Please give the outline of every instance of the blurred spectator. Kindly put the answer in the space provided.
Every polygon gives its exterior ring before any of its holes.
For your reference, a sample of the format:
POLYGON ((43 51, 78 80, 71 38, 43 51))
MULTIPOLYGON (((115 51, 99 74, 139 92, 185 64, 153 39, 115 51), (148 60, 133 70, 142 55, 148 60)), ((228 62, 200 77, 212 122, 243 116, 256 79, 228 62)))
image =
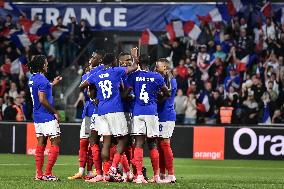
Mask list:
POLYGON ((4 102, 4 98, 2 97, 0 97, 0 121, 4 119, 4 112, 7 106, 4 102))
POLYGON ((196 98, 194 93, 189 93, 187 100, 183 103, 185 103, 185 113, 184 124, 196 124, 197 113, 196 98))
POLYGON ((13 19, 11 15, 7 15, 6 18, 6 20, 4 26, 10 29, 12 29, 16 28, 15 23, 14 25, 13 19))
POLYGON ((10 84, 9 96, 13 98, 14 99, 16 99, 17 95, 18 97, 18 92, 16 83, 12 82, 10 84))
POLYGON ((259 108, 258 104, 255 99, 254 96, 255 95, 253 91, 249 91, 248 94, 247 98, 243 103, 243 107, 244 113, 243 111, 244 121, 245 119, 244 123, 251 124, 257 124, 258 122, 258 114, 259 108))
POLYGON ((176 122, 178 124, 182 124, 184 123, 185 111, 187 98, 184 94, 183 96, 183 92, 180 88, 179 90, 178 88, 177 95, 174 100, 174 102, 176 113, 176 119, 177 117, 176 122))
POLYGON ((84 105, 84 96, 83 92, 80 92, 78 97, 74 105, 72 105, 76 108, 75 119, 76 122, 81 122, 82 120, 82 116, 84 105))

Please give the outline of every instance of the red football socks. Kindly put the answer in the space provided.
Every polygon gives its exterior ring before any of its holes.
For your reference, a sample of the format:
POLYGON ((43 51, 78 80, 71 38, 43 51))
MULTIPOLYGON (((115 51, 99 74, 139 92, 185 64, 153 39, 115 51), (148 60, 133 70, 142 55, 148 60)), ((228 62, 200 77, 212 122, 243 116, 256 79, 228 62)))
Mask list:
POLYGON ((45 175, 51 175, 52 173, 52 169, 56 161, 59 154, 59 146, 53 145, 51 145, 50 150, 48 156, 48 162, 46 168, 45 175))
POLYGON ((111 165, 109 161, 105 161, 104 163, 103 161, 103 173, 104 175, 108 175, 108 172, 110 168, 110 164, 111 165))
POLYGON ((143 159, 143 148, 136 147, 134 151, 134 162, 136 167, 137 173, 137 175, 142 175, 143 159))
POLYGON ((132 147, 131 146, 127 146, 125 150, 125 154, 128 160, 129 165, 132 159, 132 147))
POLYGON ((123 169, 123 172, 128 173, 130 170, 129 163, 126 155, 124 154, 122 155, 121 156, 121 161, 120 161, 122 165, 123 169))
POLYGON ((150 152, 150 157, 151 161, 154 174, 155 175, 159 175, 159 154, 157 149, 155 148, 153 149, 151 149, 150 152))
POLYGON ((37 146, 35 154, 36 168, 36 173, 38 177, 39 175, 39 177, 43 175, 42 166, 43 168, 44 160, 44 154, 45 146, 37 146))
POLYGON ((87 158, 87 171, 92 171, 93 161, 92 151, 91 146, 88 147, 87 158))
POLYGON ((117 168, 118 164, 119 163, 121 158, 121 154, 117 153, 115 153, 113 157, 112 166, 113 167, 117 168))
POLYGON ((111 165, 114 158, 114 156, 116 152, 116 145, 112 145, 110 148, 109 158, 110 162, 111 165))
POLYGON ((163 151, 161 146, 160 144, 159 153, 159 162, 160 172, 161 174, 165 174, 166 173, 165 160, 164 152, 163 151))
POLYGON ((98 175, 102 175, 102 165, 101 156, 100 149, 99 145, 95 144, 91 146, 93 159, 94 166, 96 170, 97 174, 98 175))
POLYGON ((88 139, 80 139, 80 143, 79 156, 79 166, 83 168, 85 168, 87 160, 87 156, 88 146, 89 142, 88 139))
POLYGON ((161 143, 161 147, 164 153, 165 160, 166 164, 166 168, 168 171, 168 175, 174 175, 173 159, 174 159, 172 150, 170 144, 171 143, 165 142, 162 141, 161 143))

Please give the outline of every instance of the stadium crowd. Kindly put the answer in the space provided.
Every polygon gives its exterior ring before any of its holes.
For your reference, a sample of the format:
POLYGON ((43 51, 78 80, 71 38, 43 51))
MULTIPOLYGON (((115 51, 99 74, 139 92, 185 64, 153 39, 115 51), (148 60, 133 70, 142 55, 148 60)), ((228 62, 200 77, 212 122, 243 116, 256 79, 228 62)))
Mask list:
MULTIPOLYGON (((32 103, 29 90, 27 83, 30 73, 25 64, 30 61, 33 56, 42 54, 47 56, 49 64, 47 78, 51 80, 72 62, 77 56, 80 50, 84 48, 90 39, 92 33, 85 20, 81 20, 79 25, 74 17, 70 18, 71 22, 67 25, 63 25, 61 16, 57 18, 57 23, 54 27, 59 30, 68 31, 67 34, 62 37, 54 36, 51 32, 46 35, 38 36, 34 39, 29 36, 31 43, 27 45, 19 43, 12 37, 13 33, 23 30, 27 27, 29 27, 30 20, 21 15, 16 21, 12 15, 6 15, 6 17, 0 15, 0 81, 1 85, 0 90, 0 120, 12 120, 17 121, 32 120, 32 103)), ((42 24, 37 15, 33 18, 32 23, 42 24)))
MULTIPOLYGON (((253 25, 244 18, 235 16, 228 24, 222 22, 212 23, 200 22, 201 34, 195 42, 187 37, 177 39, 170 41, 165 37, 161 37, 164 51, 171 55, 173 67, 173 73, 176 77, 179 89, 175 100, 175 106, 177 114, 177 124, 189 124, 202 123, 211 124, 220 123, 220 107, 233 107, 232 123, 238 124, 277 123, 284 123, 283 105, 284 101, 284 66, 283 61, 284 53, 284 25, 280 25, 267 16, 263 24, 253 25), (239 66, 244 63, 245 67, 239 66)), ((0 120, 31 120, 32 105, 28 89, 26 86, 29 73, 25 66, 21 64, 20 69, 14 61, 28 62, 33 55, 44 54, 48 57, 49 64, 48 79, 53 78, 74 59, 91 38, 92 34, 84 19, 78 24, 75 18, 71 18, 71 23, 65 26, 62 22, 62 18, 58 16, 56 28, 69 31, 67 37, 55 39, 53 35, 49 34, 36 39, 28 46, 19 48, 5 31, 19 30, 24 26, 26 17, 21 16, 15 21, 10 14, 5 17, 0 16, 0 64, 1 68, 0 77, 1 82, 0 95, 0 120)), ((39 18, 35 16, 32 22, 40 22, 39 18)))
POLYGON ((177 114, 177 124, 189 124, 202 123, 211 124, 220 123, 220 111, 221 107, 229 107, 233 110, 231 122, 235 124, 283 123, 284 119, 283 111, 284 97, 284 66, 283 62, 284 42, 284 24, 281 26, 268 17, 261 26, 257 25, 254 27, 248 23, 245 18, 234 17, 228 24, 222 23, 208 23, 201 21, 201 34, 195 42, 186 37, 177 39, 171 42, 164 38, 163 46, 170 51, 173 65, 173 72, 176 77, 178 85, 178 91, 175 100, 175 106, 177 114))

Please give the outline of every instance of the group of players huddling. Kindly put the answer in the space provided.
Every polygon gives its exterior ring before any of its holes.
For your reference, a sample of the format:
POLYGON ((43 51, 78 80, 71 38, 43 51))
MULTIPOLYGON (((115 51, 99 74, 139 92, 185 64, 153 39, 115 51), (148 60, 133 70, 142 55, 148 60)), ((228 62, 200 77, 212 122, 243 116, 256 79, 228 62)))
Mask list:
MULTIPOLYGON (((83 120, 80 131, 79 172, 67 179, 83 179, 87 182, 126 182, 145 183, 149 182, 162 183, 176 183, 173 164, 173 154, 170 145, 170 139, 173 133, 175 122, 174 98, 177 86, 175 79, 170 72, 168 60, 163 58, 156 60, 154 71, 150 71, 150 58, 145 55, 138 56, 138 48, 133 48, 130 53, 120 53, 117 58, 111 53, 105 53, 99 50, 93 53, 79 87, 84 90, 85 98, 85 105, 83 113, 83 120), (143 145, 147 141, 154 175, 152 179, 146 178, 143 163, 143 145), (102 149, 99 145, 102 136, 102 149), (91 170, 94 164, 95 173, 91 170), (88 170, 85 176, 85 166, 88 170)), ((33 74, 29 81, 29 85, 34 105, 34 117, 35 127, 38 143, 35 156, 36 164, 36 180, 55 181, 59 179, 51 173, 59 153, 60 131, 57 111, 53 108, 52 86, 58 83, 62 78, 57 76, 51 84, 44 76, 47 70, 48 63, 44 55, 38 55, 33 58, 29 65, 29 69, 33 74), (42 170, 44 162, 44 151, 48 137, 51 141, 51 147, 48 156, 48 162, 44 174, 42 170)))

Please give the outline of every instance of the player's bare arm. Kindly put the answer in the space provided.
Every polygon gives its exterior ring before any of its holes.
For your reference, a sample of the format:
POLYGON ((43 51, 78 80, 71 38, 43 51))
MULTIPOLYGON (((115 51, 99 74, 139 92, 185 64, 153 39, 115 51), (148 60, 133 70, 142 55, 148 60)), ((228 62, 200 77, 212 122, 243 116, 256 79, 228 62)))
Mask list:
POLYGON ((45 92, 39 91, 38 94, 40 103, 50 112, 54 114, 57 120, 59 119, 58 113, 54 107, 52 107, 52 106, 48 101, 46 98, 46 96, 45 92))
POLYGON ((56 76, 51 84, 53 86, 57 85, 62 79, 62 77, 61 76, 57 76, 57 78, 56 76))
POLYGON ((130 73, 137 70, 138 68, 138 48, 136 47, 134 48, 132 48, 131 51, 131 55, 134 60, 132 65, 127 67, 127 73, 130 73))

